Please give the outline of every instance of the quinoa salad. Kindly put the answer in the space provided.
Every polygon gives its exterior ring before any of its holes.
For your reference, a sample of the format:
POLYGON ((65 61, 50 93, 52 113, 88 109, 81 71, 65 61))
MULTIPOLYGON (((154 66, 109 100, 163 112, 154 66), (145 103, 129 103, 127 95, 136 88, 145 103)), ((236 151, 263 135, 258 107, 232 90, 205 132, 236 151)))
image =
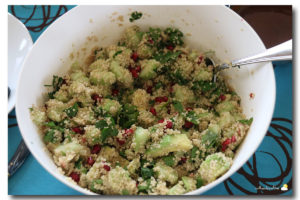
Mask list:
POLYGON ((86 67, 76 62, 72 64, 67 74, 62 77, 53 76, 52 85, 44 85, 49 88, 48 98, 41 107, 35 106, 30 107, 31 118, 41 132, 41 137, 59 169, 72 182, 95 193, 113 195, 178 195, 190 192, 210 183, 228 171, 232 164, 236 149, 245 137, 253 119, 247 119, 242 112, 240 98, 226 82, 220 74, 216 82, 212 81, 215 66, 206 53, 195 49, 189 49, 184 43, 184 35, 179 29, 171 27, 164 28, 150 27, 144 30, 135 25, 125 29, 117 43, 109 46, 95 48, 91 54, 92 62, 86 67))

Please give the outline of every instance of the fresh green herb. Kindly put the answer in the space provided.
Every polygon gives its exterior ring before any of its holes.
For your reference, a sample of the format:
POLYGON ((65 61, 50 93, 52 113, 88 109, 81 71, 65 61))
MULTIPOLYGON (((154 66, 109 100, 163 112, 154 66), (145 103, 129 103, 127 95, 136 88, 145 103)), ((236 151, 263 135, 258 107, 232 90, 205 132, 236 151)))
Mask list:
POLYGON ((165 53, 162 51, 159 52, 155 54, 154 55, 154 59, 158 61, 163 64, 170 64, 170 65, 174 63, 179 55, 181 54, 181 51, 177 51, 173 52, 169 51, 165 53))
POLYGON ((96 178, 95 183, 99 184, 103 184, 103 180, 101 179, 97 179, 96 178))
POLYGON ((183 34, 179 29, 175 28, 167 28, 167 30, 166 28, 164 32, 167 36, 168 35, 167 45, 177 46, 176 45, 182 46, 184 42, 183 41, 183 34))
POLYGON ((199 188, 202 186, 203 186, 204 182, 202 178, 201 177, 197 177, 196 180, 196 187, 199 188))
POLYGON ((129 104, 125 104, 124 106, 123 104, 121 111, 119 115, 119 125, 123 128, 130 128, 132 124, 136 123, 139 113, 136 107, 136 106, 129 104))
POLYGON ((141 18, 143 14, 140 12, 135 11, 131 13, 131 17, 130 17, 129 21, 132 22, 141 18))
POLYGON ((251 117, 251 118, 247 120, 248 119, 240 120, 238 121, 242 123, 242 124, 251 125, 253 121, 253 117, 251 117))
POLYGON ((72 117, 76 116, 76 115, 78 111, 78 104, 76 103, 71 107, 66 109, 63 111, 67 113, 66 114, 69 116, 67 117, 72 117))
POLYGON ((182 113, 184 111, 183 104, 182 106, 181 102, 177 101, 173 101, 173 105, 176 111, 179 111, 177 112, 182 113))
POLYGON ((198 115, 193 111, 189 111, 186 115, 186 120, 193 123, 193 124, 197 124, 195 125, 199 124, 198 118, 199 119, 198 115))
POLYGON ((118 130, 115 126, 115 122, 113 118, 111 116, 110 118, 110 122, 109 126, 106 120, 100 120, 95 123, 96 128, 100 129, 101 131, 101 141, 104 142, 108 137, 115 136, 118 134, 118 130))
POLYGON ((144 180, 151 178, 154 174, 153 169, 148 168, 146 167, 142 167, 141 170, 141 175, 144 180))
POLYGON ((51 128, 51 129, 55 129, 61 132, 64 132, 64 128, 58 125, 56 125, 54 121, 49 121, 51 122, 45 122, 45 124, 44 125, 51 128))
POLYGON ((79 158, 75 163, 75 167, 76 169, 80 169, 82 165, 82 158, 79 158))
POLYGON ((118 55, 122 53, 122 50, 120 50, 116 52, 113 56, 114 59, 117 55, 118 55))
MULTIPOLYGON (((54 99, 54 95, 60 88, 64 81, 62 77, 59 77, 54 75, 53 78, 52 83, 53 91, 48 93, 48 95, 50 99, 54 99)), ((51 85, 44 85, 48 87, 49 86, 51 85)))
POLYGON ((191 158, 195 158, 198 150, 199 150, 198 147, 194 146, 193 147, 191 150, 191 158))
POLYGON ((201 137, 201 140, 202 144, 205 144, 207 149, 215 147, 217 147, 219 143, 220 137, 221 136, 217 133, 209 130, 207 130, 205 134, 201 137))
POLYGON ((87 174, 88 170, 87 168, 83 167, 82 167, 81 171, 83 174, 87 174))
POLYGON ((120 156, 126 159, 127 159, 127 157, 124 150, 122 151, 120 151, 119 154, 120 156))
POLYGON ((55 131, 52 129, 51 129, 47 131, 43 139, 44 139, 44 141, 48 143, 49 142, 53 143, 55 139, 54 137, 55 131))
POLYGON ((160 82, 158 82, 155 86, 155 88, 156 90, 162 87, 164 85, 160 82))
POLYGON ((71 142, 72 140, 71 136, 69 135, 66 136, 66 137, 68 140, 68 142, 71 142))
POLYGON ((170 156, 163 157, 163 159, 164 163, 168 166, 173 167, 175 163, 174 158, 174 156, 172 155, 170 156))
POLYGON ((193 84, 192 89, 195 90, 199 90, 199 89, 203 92, 207 92, 216 88, 216 84, 212 82, 208 81, 195 81, 197 82, 193 82, 193 84))
POLYGON ((176 70, 176 71, 175 73, 171 73, 169 74, 169 78, 173 81, 178 83, 180 85, 184 85, 188 83, 188 80, 183 77, 180 71, 181 70, 176 70))
POLYGON ((154 28, 150 27, 148 32, 145 33, 150 37, 149 40, 150 41, 152 42, 148 42, 147 45, 152 46, 156 46, 160 45, 161 41, 161 32, 162 32, 160 28, 154 28))
POLYGON ((150 185, 151 179, 147 179, 146 181, 147 185, 146 186, 144 185, 138 185, 138 190, 139 192, 143 192, 147 193, 147 191, 150 187, 150 185))

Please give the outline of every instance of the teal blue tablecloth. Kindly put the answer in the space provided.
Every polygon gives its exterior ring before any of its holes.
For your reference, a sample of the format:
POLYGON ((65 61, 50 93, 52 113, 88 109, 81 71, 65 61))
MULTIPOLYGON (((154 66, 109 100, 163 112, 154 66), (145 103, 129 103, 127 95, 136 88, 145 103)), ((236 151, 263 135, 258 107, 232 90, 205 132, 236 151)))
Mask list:
MULTIPOLYGON (((237 195, 258 194, 291 195, 293 191, 292 178, 292 161, 293 157, 292 150, 292 126, 293 112, 292 83, 293 71, 291 62, 274 62, 274 67, 276 78, 276 103, 274 115, 268 132, 262 143, 255 153, 244 166, 228 179, 212 189, 203 194, 206 195, 237 195), (288 185, 288 190, 280 190, 284 183, 288 185), (260 187, 265 189, 255 189, 260 187)), ((15 175, 8 179, 8 195, 80 195, 80 193, 62 184, 51 175, 30 155, 24 164, 15 175)), ((21 20, 29 30, 34 42, 38 38, 41 33, 56 19, 75 6, 9 6, 7 10, 21 20)), ((10 159, 15 151, 21 139, 21 137, 15 117, 14 109, 9 115, 8 124, 8 158, 10 159)))

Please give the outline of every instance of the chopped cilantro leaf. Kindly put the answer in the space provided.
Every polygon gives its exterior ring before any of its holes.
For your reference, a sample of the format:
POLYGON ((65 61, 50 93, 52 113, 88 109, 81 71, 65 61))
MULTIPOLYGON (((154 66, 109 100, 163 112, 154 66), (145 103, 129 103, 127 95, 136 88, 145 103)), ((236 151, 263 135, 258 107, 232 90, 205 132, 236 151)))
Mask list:
POLYGON ((241 122, 243 124, 251 125, 253 121, 253 117, 251 117, 251 118, 247 120, 248 119, 240 120, 238 121, 241 122))
POLYGON ((131 17, 130 17, 129 21, 132 22, 141 18, 143 14, 140 12, 135 11, 131 13, 131 17))
POLYGON ((71 107, 66 109, 65 108, 64 113, 65 111, 69 118, 70 117, 75 117, 78 111, 78 104, 76 103, 71 107))

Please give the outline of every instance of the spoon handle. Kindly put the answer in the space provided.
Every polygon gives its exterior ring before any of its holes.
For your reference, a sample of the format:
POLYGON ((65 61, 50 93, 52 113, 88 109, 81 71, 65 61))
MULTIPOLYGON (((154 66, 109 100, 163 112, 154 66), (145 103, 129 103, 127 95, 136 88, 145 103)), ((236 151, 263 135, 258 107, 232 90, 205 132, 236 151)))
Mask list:
POLYGON ((291 60, 292 58, 292 40, 290 40, 283 43, 273 47, 259 54, 241 59, 232 61, 232 66, 238 66, 248 64, 256 63, 261 62, 272 61, 287 60, 291 60))
POLYGON ((30 153, 24 141, 25 140, 22 140, 19 145, 15 153, 10 161, 8 165, 8 177, 11 177, 19 168, 24 162, 30 153))

